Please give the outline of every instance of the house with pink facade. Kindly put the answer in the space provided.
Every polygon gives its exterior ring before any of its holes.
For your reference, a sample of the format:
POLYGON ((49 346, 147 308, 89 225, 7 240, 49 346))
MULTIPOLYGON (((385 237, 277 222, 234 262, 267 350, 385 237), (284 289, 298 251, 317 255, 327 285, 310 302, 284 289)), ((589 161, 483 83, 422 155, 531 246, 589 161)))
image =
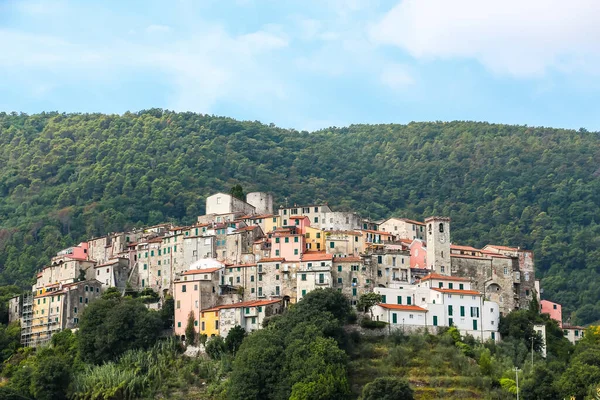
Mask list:
POLYGON ((410 254, 410 269, 423 269, 427 268, 427 263, 426 259, 427 251, 426 246, 424 241, 419 239, 414 239, 409 246, 410 254))
POLYGON ((220 293, 219 285, 223 282, 224 264, 219 266, 199 269, 195 269, 184 272, 179 278, 175 280, 173 292, 175 304, 174 323, 174 332, 176 336, 180 336, 185 335, 185 330, 190 312, 194 315, 196 332, 199 332, 200 310, 206 309, 217 305, 220 293))
POLYGON ((305 236, 294 228, 277 228, 271 236, 271 258, 277 258, 281 257, 286 259, 288 261, 300 261, 305 247, 305 236))
POLYGON ((560 304, 556 303, 546 300, 541 300, 540 303, 541 313, 549 314, 552 319, 556 320, 562 329, 562 307, 560 304))
POLYGON ((310 219, 306 216, 292 216, 288 219, 290 219, 290 225, 295 227, 297 232, 298 233, 305 234, 306 232, 306 228, 311 226, 310 221, 310 219))

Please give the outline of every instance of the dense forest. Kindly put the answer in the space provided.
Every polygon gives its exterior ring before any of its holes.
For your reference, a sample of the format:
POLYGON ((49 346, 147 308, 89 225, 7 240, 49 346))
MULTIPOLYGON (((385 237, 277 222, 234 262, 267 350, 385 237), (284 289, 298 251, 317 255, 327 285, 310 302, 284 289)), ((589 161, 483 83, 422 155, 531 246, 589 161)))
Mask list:
POLYGON ((178 113, 155 109, 121 115, 45 113, 34 115, 0 113, 0 285, 16 284, 23 287, 31 283, 32 275, 60 249, 96 235, 164 221, 191 222, 203 212, 205 197, 212 192, 228 190, 238 183, 247 191, 273 191, 277 204, 325 201, 339 210, 354 210, 371 219, 398 216, 420 219, 435 213, 452 217, 452 241, 479 247, 489 243, 519 246, 535 251, 537 276, 542 278, 543 296, 564 304, 564 312, 572 323, 589 323, 600 319, 600 224, 600 136, 592 132, 466 122, 411 123, 407 125, 354 125, 311 132, 281 129, 271 125, 190 113, 178 113))

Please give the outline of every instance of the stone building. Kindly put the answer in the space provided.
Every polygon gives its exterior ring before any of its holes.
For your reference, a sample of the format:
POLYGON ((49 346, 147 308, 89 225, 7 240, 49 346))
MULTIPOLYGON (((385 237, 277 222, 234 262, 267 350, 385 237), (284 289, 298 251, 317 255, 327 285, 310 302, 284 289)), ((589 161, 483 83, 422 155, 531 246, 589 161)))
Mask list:
POLYGON ((425 223, 404 218, 397 218, 393 217, 385 220, 379 224, 379 230, 391 233, 397 239, 410 239, 408 240, 418 239, 425 240, 426 234, 425 223))
POLYGON ((376 273, 369 261, 366 265, 362 257, 349 256, 347 257, 334 257, 332 261, 332 278, 334 283, 334 287, 339 290, 350 299, 352 305, 356 305, 359 298, 362 294, 372 291, 376 284, 376 273))

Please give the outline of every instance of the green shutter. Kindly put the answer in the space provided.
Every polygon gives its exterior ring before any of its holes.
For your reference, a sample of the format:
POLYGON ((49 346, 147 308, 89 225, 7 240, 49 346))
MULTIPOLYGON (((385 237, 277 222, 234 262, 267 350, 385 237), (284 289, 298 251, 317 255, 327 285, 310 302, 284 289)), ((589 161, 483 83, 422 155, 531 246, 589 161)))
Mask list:
POLYGON ((453 315, 453 309, 452 305, 448 305, 448 315, 451 316, 453 315))
POLYGON ((398 314, 394 313, 392 315, 392 323, 395 324, 397 323, 397 315, 398 314))
POLYGON ((402 296, 397 296, 397 304, 402 305, 402 296))
POLYGON ((437 316, 433 316, 433 326, 438 326, 438 318, 437 316))
POLYGON ((460 306, 460 316, 463 317, 465 316, 465 310, 464 306, 460 306))

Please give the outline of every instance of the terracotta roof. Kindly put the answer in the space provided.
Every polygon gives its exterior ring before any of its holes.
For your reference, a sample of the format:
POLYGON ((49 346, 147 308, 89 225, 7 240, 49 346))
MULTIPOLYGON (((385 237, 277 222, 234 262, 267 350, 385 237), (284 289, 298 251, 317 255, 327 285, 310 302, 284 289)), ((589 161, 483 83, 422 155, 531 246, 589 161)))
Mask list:
POLYGON ((273 214, 264 214, 260 215, 246 216, 240 218, 247 219, 262 219, 275 217, 275 215, 273 214))
POLYGON ((306 216, 299 215, 295 216, 290 216, 289 219, 300 219, 309 218, 306 216))
POLYGON ((199 312, 207 312, 218 311, 222 309, 252 307, 264 306, 281 302, 281 299, 272 299, 270 300, 256 300, 236 303, 221 305, 202 310, 199 312))
POLYGON ((304 261, 315 261, 330 260, 334 259, 332 254, 327 254, 323 252, 307 252, 302 255, 301 260, 304 261))
POLYGON ((182 275, 202 274, 205 273, 212 273, 219 270, 223 268, 224 267, 218 267, 214 268, 210 268, 202 269, 190 270, 183 273, 182 275))
POLYGON ((259 263, 276 262, 285 262, 285 258, 278 257, 272 258, 268 257, 266 258, 262 258, 262 259, 257 262, 259 263))
POLYGON ((400 242, 407 244, 412 244, 414 240, 403 238, 399 239, 400 242))
POLYGON ((425 281, 431 279, 441 280, 454 281, 462 281, 469 282, 470 280, 471 279, 460 277, 456 277, 438 274, 436 273, 430 273, 421 279, 421 281, 425 281))
POLYGON ((449 289, 437 288, 433 288, 431 289, 439 292, 453 294, 470 295, 479 296, 483 294, 479 292, 474 290, 469 290, 449 289))
POLYGON ((377 234, 389 236, 394 236, 390 233, 382 231, 370 230, 366 229, 362 229, 363 232, 367 232, 377 234))
POLYGON ((388 309, 406 311, 408 311, 427 312, 427 309, 425 309, 421 307, 413 305, 408 305, 388 304, 378 304, 380 307, 388 309))
POLYGON ((362 262, 362 259, 359 257, 350 256, 348 257, 335 257, 333 258, 333 262, 337 263, 350 262, 362 262))
POLYGON ((450 248, 453 249, 458 250, 471 251, 476 252, 480 252, 481 250, 470 246, 456 245, 451 244, 450 248))
POLYGON ((147 240, 147 243, 162 243, 163 237, 158 237, 151 239, 147 240))
POLYGON ((78 257, 71 254, 67 255, 65 255, 65 257, 76 260, 81 261, 88 261, 87 257, 78 257))
POLYGON ((585 330, 586 328, 587 327, 579 326, 573 326, 563 325, 563 329, 571 330, 572 329, 585 330))
POLYGON ((424 227, 425 223, 423 222, 417 221, 409 219, 403 218, 400 219, 402 220, 409 223, 419 225, 423 225, 424 227))

